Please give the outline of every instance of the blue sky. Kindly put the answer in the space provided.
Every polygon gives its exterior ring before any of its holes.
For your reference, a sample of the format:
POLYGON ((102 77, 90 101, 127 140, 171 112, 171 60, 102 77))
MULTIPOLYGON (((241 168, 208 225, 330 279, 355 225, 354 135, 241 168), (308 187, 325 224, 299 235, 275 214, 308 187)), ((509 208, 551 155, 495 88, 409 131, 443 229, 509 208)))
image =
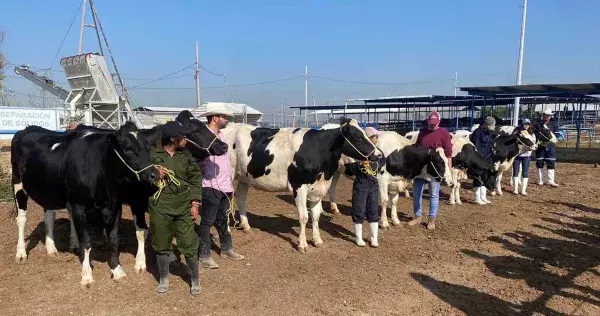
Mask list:
MULTIPOLYGON (((309 75, 358 82, 407 83, 403 85, 375 85, 343 83, 314 77, 309 80, 309 104, 313 92, 318 104, 330 104, 334 98, 339 102, 346 98, 425 94, 453 94, 454 72, 459 72, 459 85, 513 84, 516 79, 522 0, 516 0, 326 1, 285 1, 281 0, 221 1, 96 0, 97 10, 120 70, 125 75, 127 86, 133 87, 190 65, 194 62, 194 40, 200 41, 200 64, 216 73, 225 73, 228 85, 252 83, 304 75, 304 66, 309 65, 309 75)), ((529 0, 523 83, 598 81, 600 65, 597 18, 600 0, 529 0)), ((53 58, 81 2, 77 0, 51 1, 21 0, 4 3, 0 15, 0 26, 7 30, 8 36, 3 49, 9 62, 16 64, 27 63, 34 67, 60 69, 59 58, 77 53, 80 17, 79 13, 57 59, 53 58)), ((286 105, 302 105, 304 101, 304 79, 298 78, 271 84, 227 88, 227 98, 245 102, 269 114, 282 102, 286 105)), ((136 104, 178 106, 195 104, 194 80, 190 69, 174 75, 177 79, 157 81, 142 87, 159 89, 130 89, 136 104)), ((222 101, 225 97, 223 78, 201 71, 202 101, 222 101)), ((9 77, 7 85, 10 90, 28 94, 39 94, 39 90, 25 80, 9 77)), ((87 29, 84 51, 98 51, 93 30, 87 29)), ((40 99, 14 95, 23 104, 40 99)), ((61 72, 54 72, 55 81, 65 82, 61 72)), ((13 76, 12 65, 6 74, 13 76)))

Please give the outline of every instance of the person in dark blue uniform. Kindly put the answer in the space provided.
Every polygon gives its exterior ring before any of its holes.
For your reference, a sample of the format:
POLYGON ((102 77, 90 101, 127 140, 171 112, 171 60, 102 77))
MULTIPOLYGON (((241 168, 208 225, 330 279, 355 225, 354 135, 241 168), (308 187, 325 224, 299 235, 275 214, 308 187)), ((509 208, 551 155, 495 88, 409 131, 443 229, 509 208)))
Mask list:
MULTIPOLYGON (((470 139, 479 153, 484 156, 487 162, 492 163, 493 143, 493 137, 492 132, 495 127, 495 119, 489 115, 485 120, 484 124, 480 126, 471 134, 470 139)), ((481 205, 489 204, 492 201, 487 200, 487 189, 481 181, 477 179, 473 179, 473 187, 475 194, 475 203, 481 205)))
MULTIPOLYGON (((379 206, 380 202, 379 193, 379 186, 377 180, 378 173, 385 164, 385 158, 375 161, 363 161, 347 164, 345 165, 346 175, 355 176, 353 184, 352 203, 352 219, 355 227, 356 237, 356 244, 363 248, 366 244, 362 236, 362 226, 365 218, 369 223, 371 234, 370 243, 371 247, 378 247, 378 238, 379 206)), ((373 144, 377 145, 378 136, 382 133, 371 127, 367 127, 364 131, 373 144)))
MULTIPOLYGON (((538 185, 544 185, 543 176, 543 172, 544 164, 547 168, 547 175, 548 179, 547 184, 553 187, 559 187, 555 180, 556 149, 555 143, 549 142, 545 142, 541 138, 542 143, 535 152, 536 160, 536 167, 538 168, 539 178, 538 185)), ((558 125, 556 121, 552 120, 554 113, 549 107, 543 113, 542 119, 536 124, 535 129, 540 130, 546 128, 550 129, 555 135, 558 133, 558 125)))

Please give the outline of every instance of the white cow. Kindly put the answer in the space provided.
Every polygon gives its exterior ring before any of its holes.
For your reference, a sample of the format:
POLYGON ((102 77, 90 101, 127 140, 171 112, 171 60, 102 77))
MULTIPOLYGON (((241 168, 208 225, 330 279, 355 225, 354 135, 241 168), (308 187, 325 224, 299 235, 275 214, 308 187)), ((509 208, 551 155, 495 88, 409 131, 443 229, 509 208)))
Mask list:
POLYGON ((306 225, 308 221, 308 209, 311 210, 313 229, 313 242, 317 248, 323 244, 320 234, 318 223, 322 208, 321 201, 328 191, 333 175, 337 169, 342 153, 358 159, 374 159, 381 154, 368 139, 356 120, 344 120, 339 128, 327 130, 293 128, 277 129, 259 128, 250 125, 230 123, 223 131, 227 143, 233 150, 230 156, 231 164, 235 171, 235 178, 237 185, 235 193, 240 213, 241 225, 245 231, 250 230, 245 208, 246 197, 250 186, 261 191, 278 192, 292 192, 299 215, 300 227, 298 246, 298 252, 306 252, 308 245, 306 239, 306 225))

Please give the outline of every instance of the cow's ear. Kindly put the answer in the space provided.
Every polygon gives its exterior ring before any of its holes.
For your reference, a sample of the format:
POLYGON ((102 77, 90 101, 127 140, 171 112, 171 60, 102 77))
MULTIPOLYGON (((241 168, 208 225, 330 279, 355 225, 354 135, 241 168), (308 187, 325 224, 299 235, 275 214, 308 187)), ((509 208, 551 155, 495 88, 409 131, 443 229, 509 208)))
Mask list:
POLYGON ((343 125, 350 122, 351 120, 352 119, 348 118, 342 116, 341 118, 340 116, 340 125, 343 125))

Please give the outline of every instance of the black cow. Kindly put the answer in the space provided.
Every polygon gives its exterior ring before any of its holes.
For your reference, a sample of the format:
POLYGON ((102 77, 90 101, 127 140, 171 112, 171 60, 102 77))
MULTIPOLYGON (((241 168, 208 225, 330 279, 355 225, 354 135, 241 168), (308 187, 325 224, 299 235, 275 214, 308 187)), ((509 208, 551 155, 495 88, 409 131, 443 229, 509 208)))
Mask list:
POLYGON ((497 194, 502 195, 501 182, 503 172, 512 167, 512 164, 516 156, 529 150, 534 150, 537 146, 531 135, 523 131, 519 133, 508 135, 498 135, 493 138, 493 149, 492 158, 494 165, 494 169, 498 171, 496 182, 495 191, 492 191, 492 196, 497 194))
POLYGON ((468 139, 460 137, 452 137, 453 148, 452 169, 452 177, 454 185, 452 186, 449 204, 462 204, 460 197, 460 181, 471 179, 479 179, 487 189, 494 190, 496 185, 497 172, 494 168, 493 164, 488 162, 479 152, 477 152, 474 146, 468 139))
POLYGON ((72 131, 61 135, 37 126, 31 126, 16 133, 11 143, 11 161, 13 168, 12 180, 17 210, 17 219, 19 234, 16 258, 17 262, 24 262, 27 257, 24 241, 24 230, 26 222, 27 201, 29 197, 45 209, 53 210, 66 208, 71 215, 78 239, 81 243, 82 267, 82 285, 89 285, 93 280, 90 262, 91 241, 89 231, 90 226, 96 226, 104 229, 109 239, 110 253, 109 265, 114 278, 119 279, 125 275, 119 263, 118 241, 118 232, 120 213, 117 197, 124 184, 136 181, 154 182, 158 176, 158 171, 149 164, 148 152, 142 147, 136 138, 136 132, 126 128, 110 133, 98 133, 76 138, 72 131))
MULTIPOLYGON (((136 230, 136 236, 138 243, 138 248, 134 268, 137 274, 146 270, 146 260, 144 250, 148 227, 144 217, 148 209, 148 198, 157 190, 154 185, 142 182, 133 182, 128 185, 126 190, 119 192, 117 207, 121 208, 121 204, 129 204, 132 213, 136 230)), ((175 120, 191 130, 186 136, 188 140, 186 147, 196 159, 201 160, 211 155, 221 156, 228 150, 228 146, 211 132, 205 124, 197 119, 188 111, 182 111, 175 120)), ((128 122, 121 128, 135 133, 140 144, 147 151, 153 146, 158 146, 163 134, 161 125, 148 129, 137 129, 132 123, 128 122)), ((50 256, 57 253, 53 240, 53 231, 55 216, 55 210, 45 210, 46 244, 47 251, 50 256)), ((95 133, 108 134, 114 133, 114 130, 102 129, 90 126, 80 125, 75 129, 76 137, 84 137, 95 133)), ((75 249, 79 248, 77 237, 73 228, 73 221, 71 221, 70 249, 75 249)))

